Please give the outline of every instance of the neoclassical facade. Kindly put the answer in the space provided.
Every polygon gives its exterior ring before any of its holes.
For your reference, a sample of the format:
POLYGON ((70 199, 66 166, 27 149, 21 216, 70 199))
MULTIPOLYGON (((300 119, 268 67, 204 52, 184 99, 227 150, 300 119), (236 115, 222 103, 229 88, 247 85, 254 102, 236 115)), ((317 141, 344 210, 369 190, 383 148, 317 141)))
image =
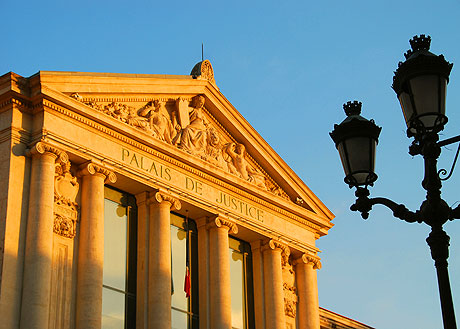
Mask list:
POLYGON ((371 328, 321 308, 318 304, 317 271, 322 265, 314 242, 329 231, 333 215, 259 135, 218 90, 210 62, 206 60, 194 66, 191 74, 183 76, 62 72, 40 72, 28 78, 9 72, 0 78, 0 183, 0 327, 6 329, 116 329, 120 328, 135 329, 220 329, 239 328, 270 329, 371 328))

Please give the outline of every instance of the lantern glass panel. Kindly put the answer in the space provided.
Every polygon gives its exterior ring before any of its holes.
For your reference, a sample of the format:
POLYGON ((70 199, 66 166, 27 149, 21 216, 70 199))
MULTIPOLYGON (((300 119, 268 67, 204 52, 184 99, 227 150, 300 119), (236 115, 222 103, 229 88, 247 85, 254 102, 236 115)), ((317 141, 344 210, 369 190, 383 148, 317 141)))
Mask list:
POLYGON ((355 185, 366 185, 368 182, 368 178, 369 174, 374 172, 375 154, 376 141, 367 137, 353 137, 344 141, 338 145, 338 149, 344 170, 346 176, 352 175, 355 185))
POLYGON ((411 99, 411 95, 404 91, 399 95, 399 99, 400 103, 403 113, 405 121, 407 126, 409 126, 409 122, 412 117, 413 117, 414 113, 413 105, 411 99))
POLYGON ((445 112, 445 108, 440 101, 440 96, 445 95, 445 91, 447 82, 446 80, 436 75, 424 75, 412 78, 409 82, 411 91, 413 96, 412 98, 414 103, 413 105, 417 115, 426 128, 430 129, 436 125, 436 121, 441 113, 443 116, 445 112))

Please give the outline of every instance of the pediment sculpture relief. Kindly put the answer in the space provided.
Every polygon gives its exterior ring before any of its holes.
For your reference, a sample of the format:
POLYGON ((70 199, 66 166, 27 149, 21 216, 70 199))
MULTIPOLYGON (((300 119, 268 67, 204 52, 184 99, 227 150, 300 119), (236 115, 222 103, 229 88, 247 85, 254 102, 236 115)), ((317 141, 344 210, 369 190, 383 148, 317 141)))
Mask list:
POLYGON ((138 129, 160 140, 176 147, 192 155, 200 158, 238 177, 259 188, 270 192, 285 199, 290 200, 288 195, 259 169, 255 163, 251 163, 246 152, 246 148, 243 144, 235 142, 230 136, 219 129, 206 109, 205 104, 205 98, 202 94, 194 96, 191 100, 181 97, 177 98, 174 102, 157 99, 153 99, 139 107, 112 101, 102 104, 91 99, 86 99, 75 92, 71 97, 126 124, 138 129))
POLYGON ((147 119, 148 123, 148 128, 151 132, 154 137, 171 144, 176 132, 171 121, 170 115, 165 106, 165 102, 158 100, 154 100, 148 102, 145 106, 138 111, 139 115, 140 116, 147 119))

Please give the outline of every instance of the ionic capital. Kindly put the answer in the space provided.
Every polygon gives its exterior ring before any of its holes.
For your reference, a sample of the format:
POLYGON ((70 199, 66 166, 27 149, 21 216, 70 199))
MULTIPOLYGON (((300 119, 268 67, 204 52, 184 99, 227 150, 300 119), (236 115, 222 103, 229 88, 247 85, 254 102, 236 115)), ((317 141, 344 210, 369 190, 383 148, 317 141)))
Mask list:
POLYGON ((208 229, 215 228, 226 228, 226 229, 234 234, 238 234, 238 228, 236 224, 226 218, 219 216, 218 216, 213 219, 208 221, 207 226, 208 229))
POLYGON ((301 263, 314 266, 313 267, 313 269, 321 269, 322 265, 319 257, 304 253, 301 257, 295 260, 294 263, 296 265, 301 263))
POLYGON ((156 204, 169 203, 170 205, 171 210, 180 210, 181 208, 181 204, 180 200, 173 196, 168 193, 162 191, 158 191, 153 193, 153 197, 152 195, 147 201, 148 204, 152 204, 152 203, 156 204))
POLYGON ((69 158, 66 152, 63 151, 51 145, 44 142, 38 142, 34 145, 30 148, 31 149, 26 150, 26 156, 31 157, 38 155, 44 155, 44 154, 48 155, 53 156, 55 160, 58 159, 61 164, 65 164, 69 162, 69 158))
POLYGON ((272 239, 271 239, 267 242, 263 244, 261 249, 262 251, 269 250, 280 250, 283 258, 289 258, 290 252, 290 248, 286 245, 282 243, 279 241, 272 239))
POLYGON ((105 182, 115 183, 117 179, 115 173, 108 169, 100 165, 94 163, 90 161, 90 162, 85 163, 79 167, 77 174, 79 176, 96 175, 100 175, 104 177, 104 182, 107 183, 105 182))

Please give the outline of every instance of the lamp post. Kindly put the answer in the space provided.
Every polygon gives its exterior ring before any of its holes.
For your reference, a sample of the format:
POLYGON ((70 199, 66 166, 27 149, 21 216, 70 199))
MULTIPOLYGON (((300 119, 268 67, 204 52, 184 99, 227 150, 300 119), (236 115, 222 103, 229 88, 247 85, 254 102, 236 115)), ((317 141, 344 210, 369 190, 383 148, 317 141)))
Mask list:
POLYGON ((449 220, 460 218, 460 205, 453 209, 441 198, 441 181, 449 178, 452 173, 460 148, 458 150, 450 174, 445 178, 441 178, 440 174, 446 174, 445 170, 437 171, 437 160, 441 153, 441 147, 460 141, 460 135, 443 141, 439 141, 439 132, 443 130, 448 120, 445 114, 446 89, 452 65, 446 61, 442 55, 437 56, 429 51, 431 39, 429 36, 419 35, 410 40, 411 48, 405 55, 406 61, 400 62, 394 76, 392 86, 400 102, 407 127, 407 136, 413 139, 408 151, 412 156, 421 155, 424 159, 425 170, 422 186, 428 192, 418 211, 410 211, 405 206, 385 198, 370 198, 368 186, 372 186, 377 179, 374 168, 376 146, 381 128, 374 123, 360 116, 361 104, 356 101, 343 104, 347 117, 343 122, 335 126, 330 135, 338 149, 346 177, 345 181, 351 188, 356 187, 355 195, 357 199, 350 209, 354 211, 359 211, 364 219, 368 218, 370 211, 374 205, 381 204, 391 209, 395 217, 410 223, 425 223, 431 227, 431 232, 426 240, 431 250, 431 255, 435 263, 437 274, 444 329, 456 329, 456 323, 448 272, 448 257, 449 237, 443 229, 443 225, 449 220))

